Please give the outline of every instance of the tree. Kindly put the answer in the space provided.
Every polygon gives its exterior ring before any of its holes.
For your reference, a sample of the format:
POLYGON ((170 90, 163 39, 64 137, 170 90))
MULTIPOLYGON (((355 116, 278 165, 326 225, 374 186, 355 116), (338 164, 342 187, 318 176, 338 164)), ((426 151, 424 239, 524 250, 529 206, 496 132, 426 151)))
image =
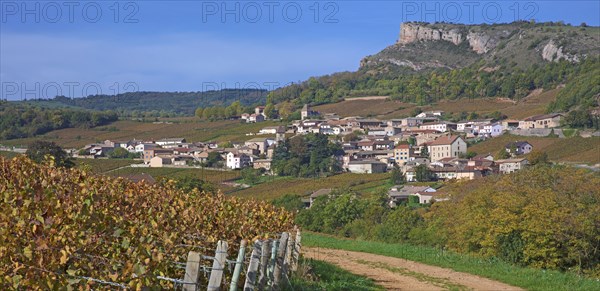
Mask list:
POLYGON ((390 181, 393 185, 405 184, 405 177, 404 175, 397 165, 394 165, 394 167, 391 172, 390 181))
POLYGON ((107 155, 111 158, 119 159, 134 158, 136 157, 136 154, 128 152, 126 149, 119 147, 115 149, 110 153, 107 155))
POLYGON ((209 167, 218 167, 222 166, 222 165, 221 161, 223 160, 222 156, 217 152, 210 152, 208 155, 206 165, 209 167))
POLYGON ((242 169, 240 174, 241 174, 242 179, 248 184, 253 185, 257 183, 259 178, 258 171, 252 168, 245 168, 243 169, 242 169))
POLYGON ((422 164, 415 168, 415 177, 418 182, 427 182, 432 180, 433 176, 431 171, 426 165, 422 164))
POLYGON ((505 148, 501 148, 497 153, 495 156, 495 159, 498 160, 502 159, 506 159, 510 158, 510 154, 507 152, 505 148))
POLYGON ((272 119, 275 117, 275 108, 273 104, 272 103, 268 103, 270 104, 267 104, 264 110, 264 114, 267 118, 272 119))
POLYGON ((421 157, 428 158, 430 158, 430 154, 429 153, 428 148, 427 146, 423 146, 421 150, 421 157))
POLYGON ((549 164, 548 156, 546 152, 537 150, 534 151, 529 154, 529 161, 530 165, 544 165, 549 164))
POLYGON ((38 163, 45 163, 47 162, 56 166, 69 168, 75 165, 74 163, 64 150, 54 142, 42 141, 35 141, 29 145, 26 154, 30 159, 38 163))
POLYGON ((204 109, 202 107, 198 107, 195 111, 195 116, 199 118, 203 118, 204 109))

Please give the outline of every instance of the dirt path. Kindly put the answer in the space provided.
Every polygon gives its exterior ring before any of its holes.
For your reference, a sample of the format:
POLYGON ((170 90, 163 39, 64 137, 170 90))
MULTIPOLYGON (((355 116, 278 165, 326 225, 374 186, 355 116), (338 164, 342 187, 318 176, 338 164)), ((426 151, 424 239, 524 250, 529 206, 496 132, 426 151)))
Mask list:
POLYGON ((366 253, 349 251, 307 247, 302 250, 304 257, 328 262, 336 265, 350 272, 371 278, 379 285, 389 290, 446 290, 450 289, 465 290, 522 290, 522 289, 489 279, 466 273, 457 272, 452 270, 423 264, 402 259, 366 253))

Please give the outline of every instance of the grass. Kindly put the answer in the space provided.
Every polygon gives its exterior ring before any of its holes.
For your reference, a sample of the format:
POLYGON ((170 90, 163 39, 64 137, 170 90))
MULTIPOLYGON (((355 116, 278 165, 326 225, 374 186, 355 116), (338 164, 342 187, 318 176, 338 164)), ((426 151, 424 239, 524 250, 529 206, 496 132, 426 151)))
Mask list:
POLYGON ((533 145, 534 150, 540 150, 546 152, 550 160, 558 162, 576 163, 595 164, 600 163, 600 137, 583 138, 578 136, 567 138, 537 137, 529 137, 506 134, 501 136, 487 140, 469 147, 470 151, 476 152, 481 154, 490 153, 493 155, 503 148, 507 143, 515 141, 526 141, 533 145))
POLYGON ((344 173, 324 178, 310 178, 276 177, 271 181, 259 184, 249 188, 232 192, 232 195, 244 198, 252 198, 262 200, 272 200, 287 194, 308 195, 313 191, 325 188, 338 188, 349 187, 362 193, 370 193, 379 186, 385 185, 387 187, 387 183, 389 179, 389 174, 362 174, 344 173))
POLYGON ((123 120, 111 123, 107 128, 115 128, 115 130, 100 130, 106 127, 89 129, 79 128, 71 128, 52 131, 38 137, 9 140, 1 143, 10 146, 24 146, 36 140, 44 140, 53 141, 65 148, 79 148, 87 144, 109 139, 112 140, 147 140, 174 137, 179 137, 186 138, 188 142, 205 141, 212 141, 221 142, 225 141, 240 142, 253 138, 255 136, 245 136, 249 133, 257 133, 262 127, 277 125, 281 123, 274 121, 268 121, 259 123, 243 124, 235 120, 226 120, 210 122, 189 117, 191 118, 183 118, 163 120, 159 119, 161 121, 169 121, 165 123, 158 123, 123 120))
POLYGON ((365 290, 386 290, 376 285, 371 279, 351 273, 336 266, 322 261, 314 260, 307 260, 301 259, 297 273, 293 274, 289 284, 284 284, 283 290, 365 290))
POLYGON ((600 280, 582 277, 572 273, 566 273, 558 271, 536 269, 516 266, 494 259, 489 259, 456 253, 431 247, 402 244, 395 244, 345 239, 308 232, 304 232, 302 242, 304 246, 329 248, 370 253, 416 261, 430 265, 453 269, 453 270, 481 276, 530 290, 600 290, 600 280))

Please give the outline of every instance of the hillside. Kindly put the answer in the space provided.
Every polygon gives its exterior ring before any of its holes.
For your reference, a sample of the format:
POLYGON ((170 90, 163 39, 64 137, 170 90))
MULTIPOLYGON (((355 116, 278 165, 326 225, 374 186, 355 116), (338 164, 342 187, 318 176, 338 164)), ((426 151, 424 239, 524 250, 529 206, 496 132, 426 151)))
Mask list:
POLYGON ((62 96, 58 96, 51 100, 31 101, 26 101, 28 103, 45 107, 52 107, 67 106, 71 107, 98 110, 131 111, 147 112, 152 111, 172 113, 187 115, 193 115, 197 107, 220 106, 226 106, 236 101, 240 101, 242 105, 264 104, 267 93, 267 90, 247 89, 223 89, 223 90, 200 92, 132 92, 115 95, 95 95, 82 98, 69 98, 62 96))
MULTIPOLYGON (((599 54, 600 27, 569 26, 559 23, 543 23, 515 22, 506 24, 482 25, 403 23, 398 41, 375 55, 365 57, 360 62, 360 68, 354 72, 343 72, 317 77, 270 92, 267 101, 277 104, 282 113, 291 112, 306 103, 315 105, 338 102, 352 97, 363 96, 389 96, 392 100, 424 106, 463 99, 501 98, 516 102, 542 90, 547 91, 564 86, 564 93, 558 92, 555 100, 541 108, 531 108, 515 115, 524 116, 553 111, 565 112, 574 109, 597 109, 600 89, 598 72, 600 68, 599 54)), ((386 108, 389 113, 400 109, 386 108)))

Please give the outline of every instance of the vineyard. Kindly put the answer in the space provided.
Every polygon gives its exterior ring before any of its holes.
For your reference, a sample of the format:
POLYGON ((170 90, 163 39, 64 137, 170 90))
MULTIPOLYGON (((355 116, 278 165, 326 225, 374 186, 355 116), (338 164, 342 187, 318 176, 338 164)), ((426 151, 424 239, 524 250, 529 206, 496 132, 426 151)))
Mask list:
POLYGON ((172 182, 162 186, 134 183, 121 179, 96 175, 78 169, 65 169, 35 164, 22 156, 10 159, 0 157, 0 238, 0 288, 31 289, 54 289, 68 285, 74 289, 107 288, 102 282, 112 282, 116 285, 139 289, 146 286, 171 289, 173 283, 159 278, 184 278, 185 270, 178 267, 178 262, 186 262, 191 247, 199 251, 213 250, 219 239, 230 243, 228 258, 235 258, 241 240, 254 241, 258 239, 275 238, 277 234, 291 229, 293 218, 289 213, 261 202, 226 197, 222 194, 210 195, 195 191, 187 193, 177 189, 172 182))

